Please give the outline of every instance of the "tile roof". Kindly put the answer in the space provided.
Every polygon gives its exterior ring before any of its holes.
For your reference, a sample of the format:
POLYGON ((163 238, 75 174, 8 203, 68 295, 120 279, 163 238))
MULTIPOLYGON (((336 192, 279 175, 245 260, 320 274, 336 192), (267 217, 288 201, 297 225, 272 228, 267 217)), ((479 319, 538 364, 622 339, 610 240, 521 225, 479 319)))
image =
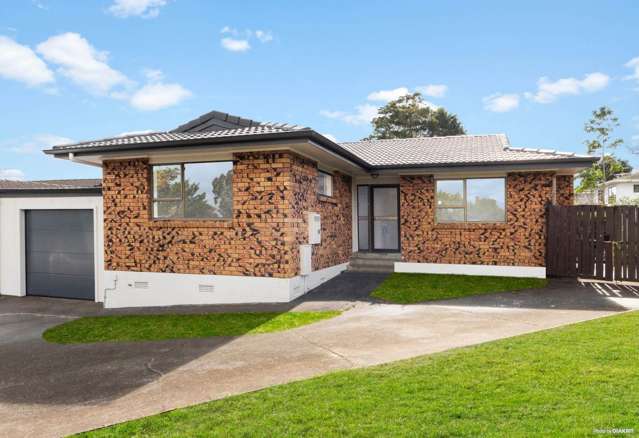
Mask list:
POLYGON ((126 136, 108 138, 65 145, 55 146, 51 149, 57 154, 66 150, 89 149, 98 147, 115 146, 140 145, 158 143, 221 138, 229 138, 243 136, 255 136, 257 139, 260 135, 303 131, 308 129, 296 125, 280 124, 272 123, 249 127, 231 129, 195 132, 159 132, 126 136))
POLYGON ((67 145, 55 146, 46 152, 52 154, 78 153, 104 151, 109 152, 144 148, 165 147, 176 147, 190 145, 209 145, 224 143, 228 140, 241 141, 279 140, 304 137, 366 168, 414 167, 504 164, 509 163, 569 161, 589 164, 594 158, 551 150, 512 147, 505 134, 481 135, 467 135, 444 137, 428 137, 381 140, 366 140, 355 142, 336 143, 307 127, 280 123, 263 123, 216 111, 212 111, 186 123, 171 131, 108 138, 67 145))
POLYGON ((505 134, 493 134, 491 135, 465 135, 442 137, 430 137, 378 140, 365 140, 357 142, 340 143, 340 146, 361 158, 374 167, 413 166, 429 166, 475 164, 487 164, 529 162, 553 160, 590 159, 590 157, 544 149, 520 148, 511 146, 505 134))
POLYGON ((22 181, 6 180, 0 179, 0 191, 62 191, 66 190, 70 191, 85 190, 97 190, 101 189, 101 179, 78 179, 56 180, 22 181))

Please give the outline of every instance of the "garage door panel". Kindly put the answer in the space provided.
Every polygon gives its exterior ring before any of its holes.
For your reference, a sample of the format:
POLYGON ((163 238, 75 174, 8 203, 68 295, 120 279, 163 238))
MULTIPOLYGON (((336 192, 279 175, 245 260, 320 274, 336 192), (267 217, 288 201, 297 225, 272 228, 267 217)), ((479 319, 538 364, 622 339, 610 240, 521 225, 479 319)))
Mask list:
POLYGON ((41 273, 30 273, 29 278, 29 295, 33 295, 64 298, 87 299, 94 300, 94 281, 93 277, 72 275, 41 273))
POLYGON ((93 254, 93 232, 81 232, 69 230, 65 231, 61 230, 35 230, 31 229, 31 235, 37 235, 37 238, 30 239, 28 245, 30 251, 49 252, 58 252, 82 254, 93 254))
POLYGON ((93 214, 92 210, 32 210, 25 212, 27 294, 57 297, 85 299, 95 299, 95 284, 93 214))
POLYGON ((93 232, 93 212, 90 210, 38 210, 32 211, 31 220, 31 225, 32 229, 54 231, 84 231, 93 232))
POLYGON ((30 272, 37 273, 65 274, 72 275, 93 275, 94 267, 94 262, 92 254, 67 253, 38 252, 32 251, 27 254, 27 263, 30 272))

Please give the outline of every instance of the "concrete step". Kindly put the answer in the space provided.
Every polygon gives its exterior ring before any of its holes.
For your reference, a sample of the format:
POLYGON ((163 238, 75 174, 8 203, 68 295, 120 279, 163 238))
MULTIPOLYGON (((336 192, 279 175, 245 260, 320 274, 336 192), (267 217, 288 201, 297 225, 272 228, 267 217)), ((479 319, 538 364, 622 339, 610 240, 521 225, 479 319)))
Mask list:
POLYGON ((401 261, 401 253, 394 253, 372 252, 356 252, 352 254, 352 259, 367 259, 382 260, 386 260, 401 261))
POLYGON ((401 260, 401 255, 398 253, 373 253, 359 252, 354 254, 353 253, 348 269, 349 271, 358 272, 371 272, 388 273, 394 271, 394 262, 401 260))

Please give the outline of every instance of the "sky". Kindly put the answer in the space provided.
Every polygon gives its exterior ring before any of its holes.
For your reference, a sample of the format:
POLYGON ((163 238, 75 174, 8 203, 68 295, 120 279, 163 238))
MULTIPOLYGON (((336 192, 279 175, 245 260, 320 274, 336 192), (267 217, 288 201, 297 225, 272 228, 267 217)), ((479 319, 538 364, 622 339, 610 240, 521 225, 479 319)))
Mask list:
POLYGON ((421 91, 427 101, 458 115, 469 134, 505 133, 513 145, 585 153, 583 126, 593 110, 602 105, 611 106, 621 121, 616 134, 626 142, 615 153, 639 168, 639 156, 630 152, 639 142, 639 1, 434 1, 327 0, 322 2, 165 0, 1 0, 0 9, 0 178, 34 179, 100 177, 100 169, 48 157, 40 151, 53 145, 138 132, 169 130, 208 111, 217 110, 257 120, 284 122, 308 126, 340 142, 360 139, 371 133, 370 121, 385 102, 408 92, 421 91))

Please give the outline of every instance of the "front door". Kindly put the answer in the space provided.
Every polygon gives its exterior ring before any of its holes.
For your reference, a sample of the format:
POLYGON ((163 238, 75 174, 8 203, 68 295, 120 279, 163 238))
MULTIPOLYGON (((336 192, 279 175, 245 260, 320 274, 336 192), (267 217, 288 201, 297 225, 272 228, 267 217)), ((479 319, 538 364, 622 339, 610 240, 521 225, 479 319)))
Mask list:
POLYGON ((376 251, 399 252, 399 186, 385 186, 359 185, 358 190, 358 239, 360 251, 376 251))

